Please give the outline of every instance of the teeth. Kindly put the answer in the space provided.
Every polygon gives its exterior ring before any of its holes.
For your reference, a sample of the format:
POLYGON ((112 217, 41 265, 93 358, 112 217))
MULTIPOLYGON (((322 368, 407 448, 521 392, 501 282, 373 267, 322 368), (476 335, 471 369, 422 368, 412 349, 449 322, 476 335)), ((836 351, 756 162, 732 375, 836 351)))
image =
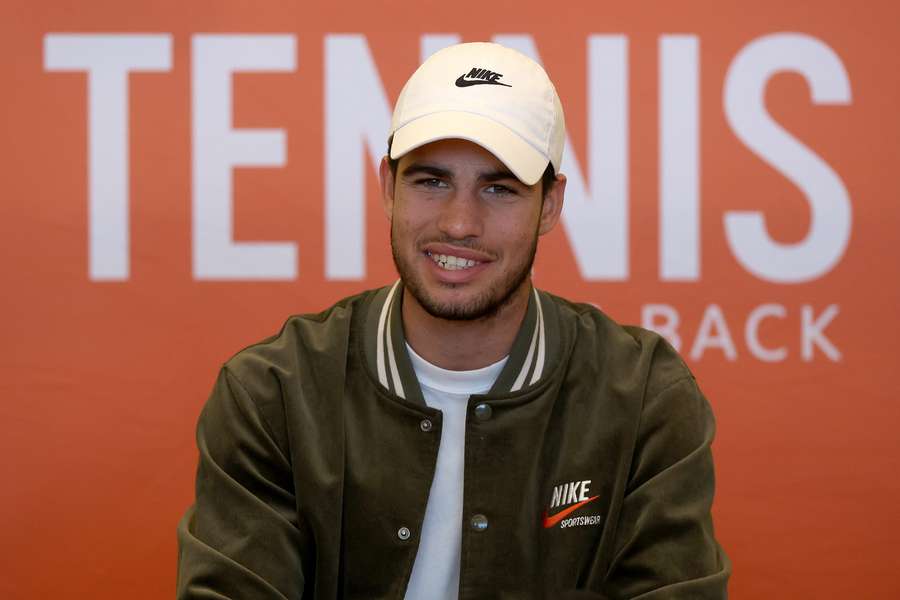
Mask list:
POLYGON ((435 254, 427 253, 433 261, 446 270, 457 270, 466 269, 481 263, 477 261, 451 255, 435 254))

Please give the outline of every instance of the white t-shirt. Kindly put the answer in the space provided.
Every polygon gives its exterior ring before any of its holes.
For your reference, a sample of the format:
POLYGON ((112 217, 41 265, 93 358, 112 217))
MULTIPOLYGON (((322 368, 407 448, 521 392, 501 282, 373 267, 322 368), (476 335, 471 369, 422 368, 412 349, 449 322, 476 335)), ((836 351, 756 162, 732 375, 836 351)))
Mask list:
POLYGON ((466 371, 454 371, 443 369, 428 362, 420 356, 407 344, 407 349, 426 404, 443 412, 442 429, 435 474, 431 487, 418 549, 405 597, 406 600, 457 600, 459 584, 463 492, 465 424, 469 395, 488 392, 502 370, 508 357, 481 369, 466 371))

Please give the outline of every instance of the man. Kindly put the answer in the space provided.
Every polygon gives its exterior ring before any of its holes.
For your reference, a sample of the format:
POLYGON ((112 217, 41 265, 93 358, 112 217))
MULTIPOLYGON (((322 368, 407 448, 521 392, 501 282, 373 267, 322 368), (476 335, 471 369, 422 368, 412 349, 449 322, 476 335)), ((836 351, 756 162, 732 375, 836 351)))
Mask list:
POLYGON ((411 599, 567 598, 724 599, 730 563, 714 539, 710 510, 713 494, 713 414, 686 366, 659 336, 639 328, 619 326, 597 310, 534 289, 530 274, 539 236, 551 231, 559 220, 567 180, 559 172, 565 135, 562 107, 552 84, 541 67, 518 52, 491 43, 460 44, 437 52, 413 74, 398 98, 380 180, 399 282, 343 300, 321 314, 290 317, 279 334, 241 351, 224 364, 198 425, 197 501, 179 525, 179 598, 260 599, 406 598, 411 599))

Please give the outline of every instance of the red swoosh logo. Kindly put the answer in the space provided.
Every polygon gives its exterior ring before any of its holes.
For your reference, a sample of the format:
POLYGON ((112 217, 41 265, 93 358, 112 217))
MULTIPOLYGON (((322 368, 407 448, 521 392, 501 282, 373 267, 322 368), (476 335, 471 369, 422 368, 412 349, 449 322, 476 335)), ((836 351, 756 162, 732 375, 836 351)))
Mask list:
POLYGON ((566 508, 552 516, 548 516, 545 511, 543 515, 543 528, 551 528, 568 515, 587 504, 598 498, 600 496, 594 496, 592 497, 566 508))

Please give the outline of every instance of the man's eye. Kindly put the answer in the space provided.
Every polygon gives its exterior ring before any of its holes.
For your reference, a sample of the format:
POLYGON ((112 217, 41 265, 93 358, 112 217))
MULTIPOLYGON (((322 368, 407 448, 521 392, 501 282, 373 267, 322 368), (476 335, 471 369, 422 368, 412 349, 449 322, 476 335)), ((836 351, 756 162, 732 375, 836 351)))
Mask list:
POLYGON ((501 194, 499 195, 515 194, 515 191, 505 186, 497 184, 492 185, 488 186, 487 191, 492 194, 501 194))
POLYGON ((437 178, 424 178, 426 179, 421 179, 416 182, 417 184, 432 188, 439 188, 446 187, 446 182, 437 178))

